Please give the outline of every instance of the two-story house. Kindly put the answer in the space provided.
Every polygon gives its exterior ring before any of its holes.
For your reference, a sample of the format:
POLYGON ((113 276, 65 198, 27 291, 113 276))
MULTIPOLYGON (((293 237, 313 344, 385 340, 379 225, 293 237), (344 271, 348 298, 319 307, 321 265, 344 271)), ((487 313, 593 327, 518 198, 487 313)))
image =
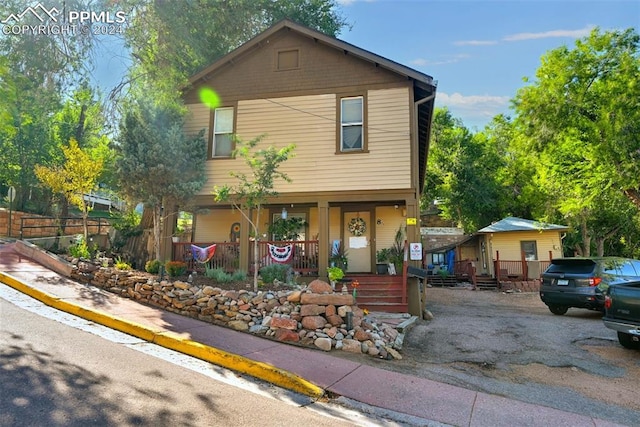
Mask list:
POLYGON ((399 228, 408 242, 419 242, 419 199, 423 188, 436 86, 432 77, 342 41, 288 20, 283 20, 215 62, 191 78, 189 89, 184 92, 184 100, 190 112, 186 130, 194 133, 204 129, 208 139, 207 183, 196 198, 192 241, 203 245, 217 243, 221 252, 226 244, 233 244, 237 267, 252 271, 252 249, 249 225, 232 205, 214 202, 213 186, 237 185, 237 179, 230 176, 230 171, 249 172, 243 160, 232 158, 233 134, 245 142, 263 134, 262 145, 280 147, 295 143, 295 155, 279 167, 292 182, 276 181, 275 190, 280 194, 268 202, 262 215, 260 240, 268 241, 267 226, 278 218, 295 216, 304 219, 307 224, 294 248, 299 270, 304 274, 324 277, 336 250, 348 258, 348 274, 376 273, 376 251, 391 246, 399 228), (212 109, 200 100, 201 89, 211 89, 219 95, 220 105, 212 109))

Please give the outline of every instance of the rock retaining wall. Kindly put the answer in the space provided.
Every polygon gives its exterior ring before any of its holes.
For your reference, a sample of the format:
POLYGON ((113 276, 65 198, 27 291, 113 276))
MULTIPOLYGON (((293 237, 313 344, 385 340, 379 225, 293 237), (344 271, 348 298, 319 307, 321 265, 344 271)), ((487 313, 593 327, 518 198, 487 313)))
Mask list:
POLYGON ((304 288, 273 291, 225 290, 211 286, 200 286, 181 281, 160 280, 155 276, 144 273, 107 268, 84 262, 76 262, 78 268, 70 275, 73 279, 90 284, 125 297, 214 324, 296 345, 318 348, 325 351, 338 350, 364 354, 385 359, 401 359, 400 351, 404 335, 392 326, 368 320, 362 310, 355 305, 354 296, 348 293, 335 293, 328 283, 318 280, 312 282, 304 288))
POLYGON ((540 280, 534 279, 535 280, 521 281, 501 281, 500 286, 501 290, 505 291, 526 292, 539 292, 540 288, 540 280))

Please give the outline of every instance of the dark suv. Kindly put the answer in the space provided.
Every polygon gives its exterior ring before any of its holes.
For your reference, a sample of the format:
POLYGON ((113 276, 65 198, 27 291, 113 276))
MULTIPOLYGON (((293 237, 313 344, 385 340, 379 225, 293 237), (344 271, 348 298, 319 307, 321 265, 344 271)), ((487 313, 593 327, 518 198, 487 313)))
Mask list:
POLYGON ((618 282, 623 282, 633 280, 640 280, 640 260, 614 257, 591 257, 587 258, 566 258, 554 259, 546 270, 541 275, 542 281, 540 289, 540 298, 554 315, 564 315, 570 307, 582 308, 602 311, 604 309, 605 293, 609 286, 618 282))

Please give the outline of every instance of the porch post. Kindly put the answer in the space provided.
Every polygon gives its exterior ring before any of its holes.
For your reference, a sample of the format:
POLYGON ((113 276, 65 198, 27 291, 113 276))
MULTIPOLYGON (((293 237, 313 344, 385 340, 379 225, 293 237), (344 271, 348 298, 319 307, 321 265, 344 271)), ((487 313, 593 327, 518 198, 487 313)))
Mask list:
POLYGON ((252 213, 248 210, 243 210, 247 217, 245 215, 241 215, 241 221, 239 243, 239 265, 241 269, 245 269, 249 273, 250 271, 250 262, 249 257, 250 247, 251 243, 249 239, 251 228, 251 226, 247 218, 252 213))
POLYGON ((317 203, 318 213, 319 228, 318 241, 318 276, 324 278, 328 279, 326 269, 329 265, 329 249, 330 251, 329 241, 330 236, 329 229, 329 204, 327 200, 321 200, 317 203))
MULTIPOLYGON (((416 218, 416 225, 406 225, 406 236, 408 243, 414 243, 421 242, 420 225, 420 217, 418 204, 417 200, 412 199, 410 200, 405 200, 407 214, 407 218, 416 218)), ((422 261, 408 261, 414 266, 422 268, 422 261)))
POLYGON ((522 269, 524 279, 522 280, 526 280, 528 277, 528 269, 525 252, 523 251, 521 251, 521 255, 522 269))

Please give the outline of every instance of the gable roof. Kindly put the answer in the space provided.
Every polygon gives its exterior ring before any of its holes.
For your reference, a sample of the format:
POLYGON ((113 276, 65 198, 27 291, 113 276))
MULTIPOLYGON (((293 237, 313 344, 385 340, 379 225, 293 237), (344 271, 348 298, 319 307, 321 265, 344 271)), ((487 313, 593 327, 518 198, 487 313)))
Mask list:
POLYGON ((264 31, 232 51, 218 59, 213 63, 196 74, 189 79, 189 83, 192 84, 212 73, 226 64, 232 62, 238 57, 268 39, 274 34, 281 30, 286 29, 293 31, 313 39, 315 41, 342 51, 345 54, 351 55, 412 79, 417 83, 426 87, 430 87, 434 92, 436 84, 431 76, 420 72, 390 60, 318 31, 292 21, 288 19, 283 19, 264 31))
POLYGON ((562 231, 567 230, 570 228, 563 225, 559 225, 546 223, 514 217, 507 217, 501 220, 479 230, 477 233, 495 233, 502 232, 525 231, 553 231, 551 230, 562 231))

